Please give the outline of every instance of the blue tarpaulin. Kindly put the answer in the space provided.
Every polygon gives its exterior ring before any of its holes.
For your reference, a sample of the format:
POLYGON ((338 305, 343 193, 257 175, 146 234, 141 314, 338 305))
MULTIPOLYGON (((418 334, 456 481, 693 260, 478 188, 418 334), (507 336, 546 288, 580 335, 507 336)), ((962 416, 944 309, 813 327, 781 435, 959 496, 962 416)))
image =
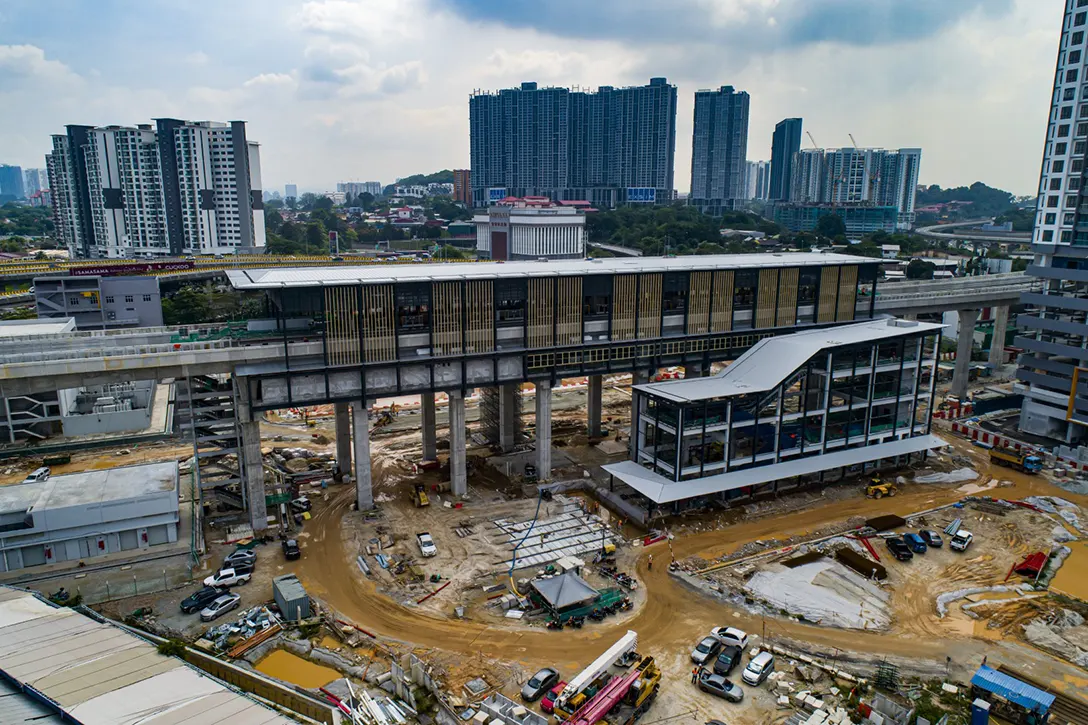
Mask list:
POLYGON ((970 681, 972 685, 1001 697, 1027 710, 1041 714, 1046 714, 1055 700, 1055 696, 983 664, 970 681))

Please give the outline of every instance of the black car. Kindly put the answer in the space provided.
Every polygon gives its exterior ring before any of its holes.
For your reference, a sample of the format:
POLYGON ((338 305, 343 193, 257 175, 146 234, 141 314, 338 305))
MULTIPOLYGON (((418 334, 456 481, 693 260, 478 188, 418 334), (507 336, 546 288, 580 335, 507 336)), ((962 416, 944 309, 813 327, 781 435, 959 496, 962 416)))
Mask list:
POLYGON ((713 666, 713 672, 718 675, 727 676, 741 661, 741 649, 734 646, 726 646, 719 654, 715 660, 713 666))
POLYGON ((183 600, 180 606, 182 612, 187 614, 197 612, 204 609, 206 606, 223 594, 227 593, 226 590, 213 587, 204 587, 183 600))
POLYGON ((910 561, 913 557, 913 553, 907 544, 900 537, 893 537, 885 540, 887 548, 898 561, 910 561))
POLYGON ((293 539, 285 539, 282 543, 282 549, 286 560, 298 560, 301 556, 301 551, 297 540, 293 539))
POLYGON ((932 530, 922 530, 918 533, 928 546, 932 548, 939 548, 943 546, 943 541, 938 533, 932 530))

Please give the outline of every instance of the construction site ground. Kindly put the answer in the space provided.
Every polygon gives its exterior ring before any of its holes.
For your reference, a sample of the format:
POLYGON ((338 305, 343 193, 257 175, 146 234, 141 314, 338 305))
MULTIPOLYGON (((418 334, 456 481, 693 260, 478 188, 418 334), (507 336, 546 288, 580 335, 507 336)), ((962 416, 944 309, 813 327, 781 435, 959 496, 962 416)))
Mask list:
MULTIPOLYGON (((419 414, 403 411, 389 427, 372 435, 373 476, 380 515, 375 519, 351 510, 355 492, 349 485, 335 485, 315 496, 312 518, 301 526, 302 560, 285 563, 276 543, 258 549, 258 575, 250 586, 237 588, 245 606, 270 599, 270 578, 278 573, 296 572, 311 595, 337 614, 394 647, 412 649, 442 670, 451 684, 481 677, 513 697, 526 677, 539 666, 552 665, 568 677, 597 656, 629 628, 639 632, 639 651, 656 657, 664 671, 662 691, 646 721, 703 722, 714 717, 732 723, 764 723, 783 718, 768 685, 745 689, 745 703, 736 706, 699 692, 691 685, 689 651, 711 627, 729 624, 749 631, 755 647, 769 641, 865 672, 884 659, 897 663, 904 673, 967 680, 984 657, 1026 673, 1058 691, 1077 696, 1088 689, 1088 672, 1023 641, 1020 624, 1052 606, 1033 599, 1005 605, 1016 612, 1001 614, 996 628, 968 618, 954 602, 945 618, 938 618, 934 599, 940 591, 1002 580, 1012 559, 1045 544, 1054 523, 1027 511, 1000 517, 965 509, 964 517, 977 539, 965 555, 942 550, 917 556, 909 563, 889 562, 881 543, 873 540, 891 575, 893 622, 886 631, 859 631, 817 626, 786 617, 768 617, 693 590, 666 571, 669 558, 713 561, 755 542, 787 542, 818 535, 842 523, 887 514, 905 515, 958 501, 969 493, 1012 499, 1056 495, 1086 508, 1088 497, 1066 492, 1045 475, 1031 476, 1002 468, 990 469, 987 452, 943 432, 953 450, 927 467, 945 472, 969 466, 980 474, 975 482, 904 484, 896 498, 866 499, 858 481, 727 510, 680 517, 666 522, 674 539, 647 547, 621 546, 618 565, 638 578, 636 606, 623 620, 615 617, 574 630, 555 631, 498 616, 484 606, 483 584, 496 581, 496 551, 483 535, 489 522, 501 517, 531 518, 535 502, 519 481, 478 460, 470 464, 469 497, 461 509, 446 508, 442 492, 423 510, 411 505, 411 490, 416 482, 441 486, 441 472, 416 472, 420 454, 419 414), (394 556, 413 557, 426 576, 415 584, 383 570, 364 575, 355 558, 382 534, 392 535, 394 556), (413 534, 424 529, 433 534, 440 554, 431 560, 419 558, 413 534), (453 530, 468 522, 474 533, 460 538, 453 530), (449 587, 422 603, 416 601, 449 581, 449 587), (465 618, 455 616, 456 606, 465 606, 465 618)), ((599 475, 583 436, 584 392, 556 390, 555 437, 568 445, 557 445, 572 465, 557 476, 599 475)), ((331 453, 331 419, 311 427, 288 419, 261 426, 266 445, 301 445, 331 453)), ((120 616, 148 603, 168 621, 191 588, 109 604, 106 611, 120 616)), ((625 391, 606 388, 606 412, 623 428, 629 402, 625 391)), ((213 546, 199 575, 212 571, 228 548, 213 546)), ((1064 566, 1085 567, 1087 550, 1077 547, 1064 566)), ((192 448, 162 446, 164 457, 186 457, 192 448)), ((446 438, 444 409, 439 407, 439 440, 446 438)), ((950 515, 941 511, 929 524, 938 530, 950 515)), ((189 633, 196 615, 177 615, 189 633)), ((479 446, 468 453, 474 459, 491 455, 479 446)), ((72 465, 97 462, 77 455, 72 465)), ((525 423, 532 421, 531 405, 525 405, 525 423)))

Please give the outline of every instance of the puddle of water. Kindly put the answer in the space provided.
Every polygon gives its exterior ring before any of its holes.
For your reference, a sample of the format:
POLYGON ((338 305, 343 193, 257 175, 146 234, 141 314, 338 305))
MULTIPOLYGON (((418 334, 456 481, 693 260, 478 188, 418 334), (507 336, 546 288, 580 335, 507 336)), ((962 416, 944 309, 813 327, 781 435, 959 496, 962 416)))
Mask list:
POLYGON ((334 669, 316 664, 285 650, 275 650, 256 664, 254 669, 283 681, 297 685, 304 688, 312 689, 324 686, 339 678, 340 674, 334 669))
POLYGON ((1058 572, 1050 584, 1051 589, 1084 601, 1088 601, 1088 541, 1070 542, 1071 554, 1066 558, 1058 572))
POLYGON ((330 650, 334 650, 346 647, 341 641, 330 635, 324 635, 317 645, 322 648, 330 650))

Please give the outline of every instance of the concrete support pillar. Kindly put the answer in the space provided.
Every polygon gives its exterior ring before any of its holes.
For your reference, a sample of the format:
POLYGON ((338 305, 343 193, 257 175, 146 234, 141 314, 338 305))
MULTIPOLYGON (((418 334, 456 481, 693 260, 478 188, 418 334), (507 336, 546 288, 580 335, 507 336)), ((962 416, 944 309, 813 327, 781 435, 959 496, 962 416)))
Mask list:
POLYGON ((519 410, 518 406, 519 384, 515 383, 510 383, 499 386, 499 445, 502 452, 507 453, 512 451, 516 444, 516 420, 519 410))
POLYGON ((1008 324, 1009 310, 1008 306, 994 307, 994 323, 993 332, 989 354, 989 363, 995 366, 999 366, 1003 364, 1004 358, 1004 348, 1008 324))
POLYGON ((237 393, 236 416, 241 436, 241 448, 240 463, 241 484, 244 488, 251 526, 255 533, 268 529, 268 516, 265 495, 264 478, 259 421, 252 419, 247 378, 235 378, 234 380, 237 393))
POLYGON ((422 430, 422 460, 427 461, 437 461, 436 417, 435 396, 434 392, 422 393, 421 400, 422 430))
POLYGON ((602 407, 602 392, 603 376, 599 375, 590 375, 588 379, 587 402, 588 426, 588 435, 592 438, 596 438, 601 436, 602 407))
POLYGON ((250 525, 255 533, 268 529, 268 514, 265 496, 263 462, 261 451, 259 421, 251 421, 242 419, 239 424, 241 431, 243 464, 242 469, 242 484, 245 488, 250 518, 250 525))
POLYGON ((973 335, 979 311, 975 309, 958 311, 958 321, 959 325, 955 368, 950 392, 961 399, 965 399, 968 387, 973 335))
POLYGON ((369 417, 365 401, 352 401, 351 408, 353 423, 354 463, 355 473, 357 510, 362 511, 374 509, 374 501, 372 487, 370 447, 369 435, 370 431, 369 417))
POLYGON ((538 381, 536 385, 535 401, 536 405, 536 434, 537 472, 538 480, 546 481, 551 479, 552 461, 551 449, 552 445, 551 417, 552 389, 550 381, 538 381))
POLYGON ((454 496, 461 497, 467 494, 466 428, 465 423, 465 412, 464 393, 458 390, 449 392, 450 470, 451 491, 454 496))
MULTIPOLYGON (((636 396, 634 390, 632 390, 632 395, 630 421, 630 433, 629 450, 632 460, 635 460, 639 426, 638 419, 638 412, 636 408, 638 398, 636 396)), ((632 386, 639 385, 648 383, 650 376, 647 371, 634 371, 632 374, 632 386)))
POLYGON ((351 475, 352 451, 352 446, 349 404, 345 403, 335 403, 334 408, 336 447, 336 471, 341 476, 351 475))

